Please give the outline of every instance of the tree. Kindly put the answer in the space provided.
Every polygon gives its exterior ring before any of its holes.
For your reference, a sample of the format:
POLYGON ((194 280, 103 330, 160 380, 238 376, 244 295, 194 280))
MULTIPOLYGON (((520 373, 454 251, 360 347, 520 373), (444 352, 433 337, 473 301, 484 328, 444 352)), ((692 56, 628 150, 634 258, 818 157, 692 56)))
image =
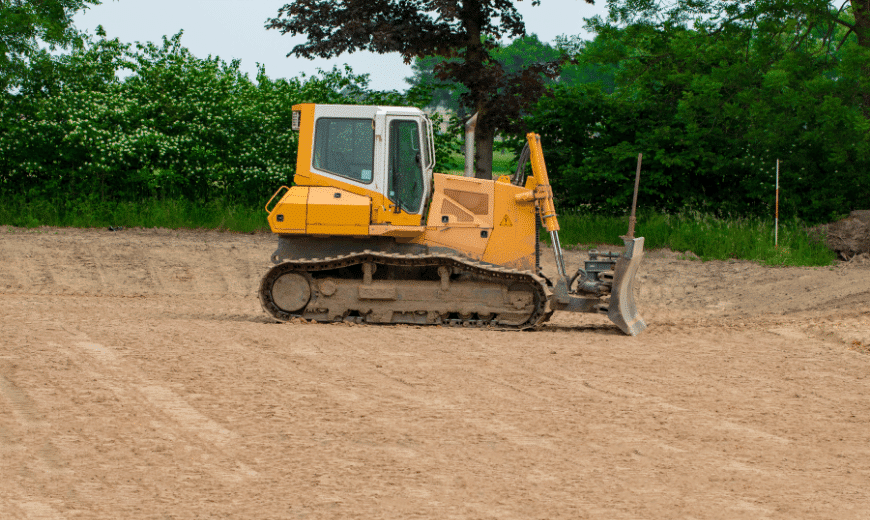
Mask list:
POLYGON ((72 23, 72 18, 75 12, 85 9, 90 5, 100 5, 100 0, 0 0, 0 92, 6 92, 20 85, 23 75, 27 69, 29 62, 42 60, 43 65, 49 54, 40 49, 39 41, 44 42, 52 49, 59 47, 65 48, 72 44, 81 43, 81 38, 72 23))
MULTIPOLYGON (((408 64, 414 59, 432 56, 443 58, 435 67, 434 73, 439 80, 460 83, 467 89, 460 102, 479 113, 475 139, 475 168, 477 177, 491 178, 493 140, 498 129, 513 131, 520 127, 519 114, 545 92, 545 78, 557 77, 563 59, 535 64, 510 73, 495 57, 494 53, 498 48, 497 41, 503 37, 515 38, 525 36, 525 24, 510 0, 351 0, 339 3, 329 0, 297 0, 280 8, 277 18, 268 19, 266 27, 291 35, 306 34, 309 40, 294 47, 290 54, 305 58, 318 57, 329 58, 348 51, 367 50, 378 53, 399 52, 408 64)), ((541 0, 533 0, 534 6, 541 0)))
POLYGON ((435 68, 446 59, 436 56, 431 56, 422 58, 415 58, 412 64, 412 76, 404 80, 412 86, 428 87, 432 89, 432 108, 443 108, 451 111, 463 120, 467 119, 466 107, 460 102, 461 96, 469 91, 462 85, 450 80, 439 80, 436 75, 435 68))
POLYGON ((665 30, 675 27, 695 27, 703 37, 719 38, 724 35, 750 37, 767 45, 775 44, 787 52, 803 52, 817 60, 821 58, 834 67, 840 59, 849 59, 860 74, 855 78, 862 101, 864 115, 870 120, 870 3, 865 0, 716 0, 607 0, 609 19, 607 24, 598 18, 591 19, 590 28, 599 33, 612 29, 616 25, 635 28, 645 27, 665 30), (849 56, 837 55, 845 46, 849 56))
POLYGON ((556 37, 555 47, 572 57, 572 62, 563 68, 558 80, 559 84, 567 86, 577 86, 591 83, 600 85, 607 92, 612 93, 615 89, 616 66, 612 64, 602 64, 584 59, 585 56, 595 55, 595 49, 605 44, 599 38, 589 41, 582 38, 578 35, 562 35, 556 37))
POLYGON ((784 213, 811 221, 826 221, 860 207, 870 196, 870 123, 864 115, 862 50, 850 29, 818 14, 827 24, 812 25, 807 15, 789 11, 759 12, 745 24, 735 10, 725 22, 714 20, 712 10, 699 15, 689 7, 712 4, 695 1, 681 11, 647 10, 618 12, 607 22, 592 19, 592 28, 598 33, 594 43, 582 46, 579 62, 613 67, 617 87, 609 93, 597 86, 557 89, 553 97, 543 99, 528 118, 528 125, 547 139, 549 169, 557 194, 566 202, 616 214, 629 206, 636 154, 644 153, 640 205, 668 211, 696 210, 743 215, 771 215, 776 159, 782 159, 784 213))
MULTIPOLYGON (((540 40, 535 33, 515 40, 507 45, 498 44, 490 54, 508 75, 514 75, 531 66, 538 66, 558 61, 563 57, 563 53, 571 50, 552 46, 540 40)), ((433 89, 433 97, 432 106, 445 108, 451 110, 464 120, 467 116, 467 108, 460 102, 462 95, 469 91, 463 85, 451 80, 439 80, 435 71, 436 67, 447 59, 436 56, 429 56, 424 58, 415 58, 412 64, 413 76, 405 80, 413 86, 427 86, 433 89)), ((567 72, 573 78, 576 73, 574 65, 566 64, 561 70, 558 79, 543 77, 545 83, 549 84, 556 81, 562 81, 567 72)))

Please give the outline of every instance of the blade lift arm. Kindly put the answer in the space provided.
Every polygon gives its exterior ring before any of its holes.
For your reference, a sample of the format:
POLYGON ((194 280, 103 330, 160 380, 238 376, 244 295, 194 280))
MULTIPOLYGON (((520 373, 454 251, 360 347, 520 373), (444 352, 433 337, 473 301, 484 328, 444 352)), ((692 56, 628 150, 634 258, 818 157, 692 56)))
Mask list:
POLYGON ((529 133, 527 139, 529 144, 534 186, 534 197, 539 204, 542 221, 550 235, 554 250, 555 259, 560 278, 568 279, 558 233, 560 229, 555 209, 552 189, 549 182, 539 134, 529 133))

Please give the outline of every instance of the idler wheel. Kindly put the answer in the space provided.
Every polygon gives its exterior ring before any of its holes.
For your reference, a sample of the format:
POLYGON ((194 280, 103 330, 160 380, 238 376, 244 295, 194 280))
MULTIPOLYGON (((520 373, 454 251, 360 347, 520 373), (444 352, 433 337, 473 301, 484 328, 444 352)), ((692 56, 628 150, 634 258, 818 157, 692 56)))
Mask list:
POLYGON ((271 290, 273 303, 283 311, 291 313, 301 311, 308 303, 311 296, 311 289, 308 280, 302 275, 295 273, 287 273, 276 279, 271 290))

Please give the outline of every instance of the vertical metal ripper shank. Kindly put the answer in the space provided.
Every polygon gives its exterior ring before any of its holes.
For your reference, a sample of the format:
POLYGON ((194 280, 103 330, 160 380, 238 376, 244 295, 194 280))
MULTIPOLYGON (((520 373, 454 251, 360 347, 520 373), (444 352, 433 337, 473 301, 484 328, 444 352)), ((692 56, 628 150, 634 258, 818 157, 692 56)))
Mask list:
POLYGON ((636 218, 636 211, 642 161, 642 153, 638 157, 633 199, 628 232, 626 236, 622 237, 625 244, 625 251, 620 257, 614 269, 614 278, 610 305, 607 316, 627 334, 634 336, 646 329, 646 324, 639 316, 634 296, 634 280, 643 256, 644 238, 634 238, 636 218))

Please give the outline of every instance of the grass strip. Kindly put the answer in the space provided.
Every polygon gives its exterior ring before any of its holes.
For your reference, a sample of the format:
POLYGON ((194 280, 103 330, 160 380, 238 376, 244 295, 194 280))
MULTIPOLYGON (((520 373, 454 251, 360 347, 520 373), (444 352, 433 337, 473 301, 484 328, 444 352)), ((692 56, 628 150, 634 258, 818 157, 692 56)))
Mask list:
MULTIPOLYGON (((639 216, 636 228, 636 236, 645 236, 645 248, 649 250, 666 247, 674 251, 692 253, 704 261, 738 259, 748 260, 774 266, 820 266, 834 264, 837 255, 818 241, 811 238, 804 224, 796 220, 780 222, 778 246, 774 246, 774 225, 772 221, 752 218, 719 218, 709 215, 694 213, 671 215, 650 213, 639 216)), ((567 213, 560 216, 560 241, 564 246, 582 248, 599 244, 623 245, 619 237, 627 232, 628 218, 567 213)))
POLYGON ((146 199, 138 202, 115 202, 88 200, 72 201, 46 201, 0 200, 0 225, 30 228, 41 226, 88 228, 115 226, 178 229, 182 228, 197 229, 213 229, 247 233, 269 230, 265 211, 261 208, 252 208, 220 200, 199 203, 183 200, 146 199))

